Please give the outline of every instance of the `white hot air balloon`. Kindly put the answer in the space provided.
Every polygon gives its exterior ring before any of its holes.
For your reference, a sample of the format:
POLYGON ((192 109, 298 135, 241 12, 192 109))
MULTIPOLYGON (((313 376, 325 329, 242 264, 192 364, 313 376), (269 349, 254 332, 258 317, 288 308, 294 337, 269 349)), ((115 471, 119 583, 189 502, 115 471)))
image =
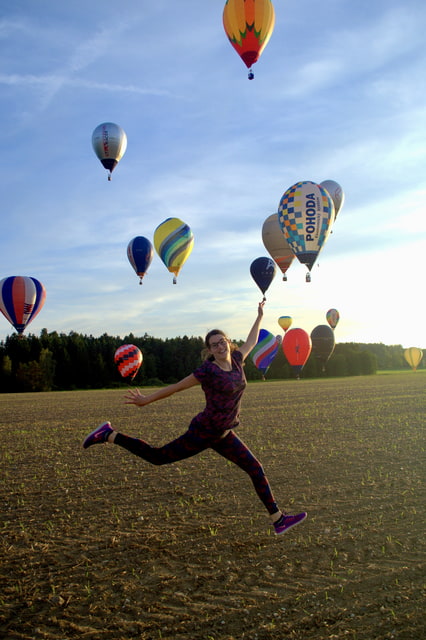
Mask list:
POLYGON ((344 192, 341 186, 336 182, 332 180, 324 180, 319 185, 326 189, 330 196, 333 201, 335 210, 335 218, 343 206, 345 197, 344 192))
POLYGON ((101 162, 105 169, 109 172, 108 177, 110 181, 112 172, 126 151, 127 145, 127 136, 123 129, 117 124, 108 122, 100 124, 96 127, 92 135, 92 145, 95 153, 101 162))

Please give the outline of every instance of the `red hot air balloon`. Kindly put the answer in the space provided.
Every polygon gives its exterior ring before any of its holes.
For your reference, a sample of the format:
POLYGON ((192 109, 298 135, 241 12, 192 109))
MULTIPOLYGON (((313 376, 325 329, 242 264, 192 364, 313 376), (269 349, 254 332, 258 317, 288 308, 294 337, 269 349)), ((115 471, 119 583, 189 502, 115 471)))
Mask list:
POLYGON ((312 347, 311 339, 308 333, 302 329, 298 328, 287 330, 282 343, 282 348, 285 356, 295 372, 298 379, 300 374, 310 355, 312 347))
POLYGON ((120 373, 123 378, 132 380, 136 375, 142 363, 143 359, 142 353, 138 347, 132 344, 125 344, 117 349, 114 356, 114 361, 120 373))
POLYGON ((0 310, 6 318, 21 336, 26 327, 35 317, 41 310, 44 304, 46 296, 46 292, 44 286, 36 279, 32 277, 18 276, 11 276, 0 281, 0 310))

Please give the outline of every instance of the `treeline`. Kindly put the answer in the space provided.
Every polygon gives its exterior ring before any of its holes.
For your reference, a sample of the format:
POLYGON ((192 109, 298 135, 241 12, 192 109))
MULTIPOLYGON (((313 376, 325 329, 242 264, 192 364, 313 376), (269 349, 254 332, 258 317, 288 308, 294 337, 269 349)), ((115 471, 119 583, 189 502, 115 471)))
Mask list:
MULTIPOLYGON (((97 338, 72 332, 68 334, 60 334, 43 329, 38 337, 31 334, 23 337, 13 334, 0 343, 0 392, 16 392, 108 388, 127 384, 118 373, 114 360, 114 353, 121 344, 133 344, 139 347, 143 354, 143 363, 133 383, 142 386, 155 386, 174 382, 186 376, 201 363, 201 353, 204 345, 201 337, 181 337, 169 339, 160 339, 147 335, 137 337, 131 334, 121 338, 104 334, 97 338)), ((379 370, 388 370, 408 368, 401 345, 389 346, 377 344, 338 343, 324 370, 323 365, 312 353, 302 372, 302 377, 370 375, 379 370)), ((280 349, 266 375, 267 379, 287 379, 296 376, 280 349)), ((248 380, 262 379, 262 375, 248 357, 245 372, 248 380)))

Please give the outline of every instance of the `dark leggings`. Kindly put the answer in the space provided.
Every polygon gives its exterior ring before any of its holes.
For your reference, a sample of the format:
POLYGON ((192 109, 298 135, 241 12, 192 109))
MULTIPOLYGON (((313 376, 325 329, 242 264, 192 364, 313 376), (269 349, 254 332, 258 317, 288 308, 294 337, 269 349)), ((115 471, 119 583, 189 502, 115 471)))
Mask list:
POLYGON ((168 464, 191 457, 206 449, 211 448, 225 458, 236 464, 248 474, 260 499, 265 506, 269 514, 277 513, 278 508, 262 466, 245 444, 231 430, 224 438, 207 437, 190 428, 186 433, 162 447, 154 447, 140 439, 130 437, 120 433, 116 434, 115 443, 154 465, 168 464))

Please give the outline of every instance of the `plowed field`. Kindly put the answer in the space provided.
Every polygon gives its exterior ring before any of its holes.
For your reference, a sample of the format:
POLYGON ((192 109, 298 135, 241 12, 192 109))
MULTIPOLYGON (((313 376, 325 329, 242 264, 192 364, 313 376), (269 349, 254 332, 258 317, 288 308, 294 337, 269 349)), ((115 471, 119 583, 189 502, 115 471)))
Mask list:
POLYGON ((210 451, 171 466, 153 467, 115 445, 98 445, 84 451, 80 445, 84 436, 106 418, 122 431, 159 445, 180 434, 204 402, 199 387, 141 409, 122 404, 123 390, 0 395, 0 439, 1 443, 0 636, 11 640, 158 640, 253 640, 292 639, 421 640, 425 635, 425 493, 426 373, 408 373, 354 378, 250 383, 244 399, 239 434, 262 462, 281 507, 290 512, 307 510, 308 520, 279 538, 270 529, 268 518, 245 473, 210 451))

